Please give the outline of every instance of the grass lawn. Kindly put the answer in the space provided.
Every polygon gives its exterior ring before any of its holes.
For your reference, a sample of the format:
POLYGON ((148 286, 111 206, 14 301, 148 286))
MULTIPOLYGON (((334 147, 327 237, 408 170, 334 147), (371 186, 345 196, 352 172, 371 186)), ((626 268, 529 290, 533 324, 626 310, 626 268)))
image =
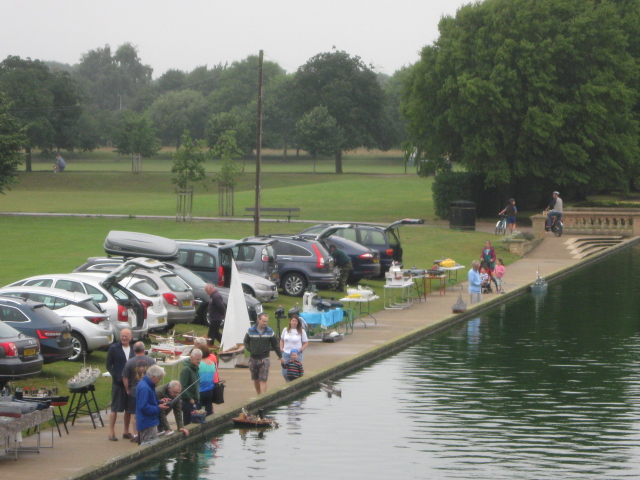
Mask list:
MULTIPOLYGON (((21 174, 21 183, 0 198, 0 210, 7 212, 32 212, 128 215, 124 218, 0 216, 0 247, 3 252, 0 286, 37 274, 69 272, 92 256, 104 255, 103 242, 109 230, 129 230, 176 238, 240 238, 253 235, 253 222, 209 220, 178 223, 173 220, 135 218, 140 215, 174 216, 176 199, 168 170, 171 161, 160 159, 153 161, 166 166, 166 170, 135 175, 124 169, 119 172, 105 167, 109 162, 122 168, 124 162, 71 159, 69 172, 54 175, 48 171, 21 174)), ((449 257, 467 266, 478 257, 486 239, 495 237, 481 232, 454 231, 434 217, 431 195, 431 180, 403 174, 397 159, 390 159, 370 154, 368 161, 372 170, 385 170, 386 175, 364 175, 367 157, 353 159, 353 164, 362 163, 364 172, 351 172, 350 160, 345 161, 345 174, 278 173, 291 165, 278 166, 276 161, 268 162, 262 181, 262 206, 300 206, 302 220, 390 222, 405 217, 425 218, 427 225, 402 227, 401 232, 406 267, 430 268, 434 259, 449 257)), ((18 383, 32 387, 50 386, 55 381, 62 391, 66 391, 66 381, 80 368, 78 363, 59 362, 45 366, 39 378, 18 383)), ((209 180, 209 190, 198 187, 194 199, 194 216, 217 216, 217 191, 209 180)), ((236 216, 244 216, 244 207, 253 205, 254 175, 244 175, 235 192, 236 216)), ((262 222, 261 233, 294 233, 309 225, 262 222)), ((97 396, 100 407, 104 408, 110 401, 110 380, 101 378, 97 384, 97 396)), ((264 306, 275 327, 274 311, 280 304, 287 310, 301 299, 281 296, 278 301, 264 306)), ((93 352, 86 361, 104 370, 106 352, 93 352)), ((384 281, 377 279, 362 282, 380 293, 384 281)), ((507 265, 516 259, 512 254, 499 252, 507 265)), ((382 299, 371 305, 373 312, 382 309, 382 299)), ((190 330, 192 326, 180 326, 178 331, 190 330)), ((196 332, 204 334, 205 328, 196 326, 196 332)), ((336 293, 320 292, 326 298, 336 293)), ((303 167, 309 168, 309 159, 303 167)))

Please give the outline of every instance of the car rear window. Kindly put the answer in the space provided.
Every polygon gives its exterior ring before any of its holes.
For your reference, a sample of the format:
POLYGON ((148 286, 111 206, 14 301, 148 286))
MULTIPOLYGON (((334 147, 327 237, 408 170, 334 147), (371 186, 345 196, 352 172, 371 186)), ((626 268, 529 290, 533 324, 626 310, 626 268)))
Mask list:
POLYGON ((5 322, 0 321, 0 338, 14 338, 19 336, 21 334, 17 330, 9 325, 4 323, 5 322))
POLYGON ((30 321, 30 319, 21 311, 17 308, 8 306, 0 306, 0 320, 8 322, 12 322, 21 323, 30 321))
POLYGON ((35 313, 40 317, 45 320, 49 323, 53 325, 61 325, 66 321, 62 317, 54 312, 45 305, 38 305, 34 307, 35 313))
POLYGON ((176 275, 165 275, 161 277, 169 289, 174 292, 184 292, 190 290, 189 286, 181 279, 176 275))
POLYGON ((114 284, 109 287, 109 292, 118 300, 126 300, 130 299, 130 297, 128 293, 121 288, 117 286, 114 284))
POLYGON ((308 250, 302 247, 281 240, 273 246, 275 251, 276 251, 277 255, 281 255, 285 256, 289 255, 294 256, 302 256, 309 257, 313 254, 308 250))
POLYGON ((127 287, 132 290, 148 297, 157 297, 161 294, 151 285, 145 280, 143 281, 139 281, 134 284, 127 287))
POLYGON ((83 308, 89 311, 96 313, 103 313, 105 312, 95 300, 88 300, 90 299, 80 302, 77 303, 79 307, 83 308))
POLYGON ((209 254, 205 252, 193 252, 193 266, 198 268, 215 269, 216 267, 216 260, 213 255, 209 254))
POLYGON ((36 280, 31 280, 24 283, 24 285, 30 286, 34 286, 51 287, 53 280, 51 279, 34 279, 36 280))
POLYGON ((378 231, 374 230, 364 230, 360 233, 362 233, 362 242, 367 245, 383 246, 387 245, 387 240, 383 232, 378 231))
POLYGON ((206 282, 200 277, 187 269, 181 269, 178 275, 189 285, 194 288, 201 288, 205 286, 206 282))
POLYGON ((346 229, 341 229, 336 231, 334 234, 352 241, 356 241, 357 243, 357 233, 355 229, 353 228, 344 228, 346 229))
POLYGON ((233 248, 235 258, 239 261, 245 261, 249 262, 254 260, 256 253, 257 249, 253 246, 245 245, 233 248))
POLYGON ((107 298, 102 291, 90 285, 86 284, 85 283, 86 290, 87 288, 87 293, 93 297, 94 301, 98 302, 99 303, 106 303, 108 299, 107 298))
POLYGON ((28 298, 34 301, 42 303, 52 310, 62 308, 68 306, 70 302, 64 299, 50 295, 35 293, 30 293, 28 298))

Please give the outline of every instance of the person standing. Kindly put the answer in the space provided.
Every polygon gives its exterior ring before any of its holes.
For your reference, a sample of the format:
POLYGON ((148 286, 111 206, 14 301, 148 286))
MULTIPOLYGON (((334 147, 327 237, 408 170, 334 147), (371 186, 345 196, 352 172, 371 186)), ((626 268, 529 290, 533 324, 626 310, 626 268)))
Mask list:
MULTIPOLYGON (((291 359, 291 352, 296 349, 298 353, 298 360, 302 363, 303 356, 303 352, 307 347, 309 343, 306 331, 302 327, 302 325, 297 316, 293 316, 290 320, 288 326, 283 329, 280 339, 280 349, 286 363, 291 359)), ((282 372, 283 377, 288 381, 288 376, 286 368, 283 367, 282 372)))
MULTIPOLYGON (((149 367, 157 363, 154 359, 145 354, 145 346, 143 342, 139 341, 133 345, 134 356, 127 361, 123 369, 122 378, 123 383, 128 396, 127 403, 127 412, 134 416, 137 412, 136 403, 136 388, 138 384, 144 377, 149 367)), ((130 437, 132 442, 135 442, 139 439, 134 435, 130 437)), ((130 438, 128 437, 123 435, 123 438, 130 438)), ((134 431, 138 429, 135 427, 134 431)))
POLYGON ((133 335, 129 329, 123 329, 120 333, 120 341, 111 345, 107 354, 106 367, 112 378, 111 401, 111 410, 109 414, 109 441, 117 441, 118 439, 115 433, 115 424, 117 420, 117 413, 124 412, 124 429, 123 438, 128 439, 134 437, 130 432, 131 415, 127 409, 127 404, 128 396, 122 378, 125 365, 128 360, 134 356, 133 349, 130 344, 133 335))
POLYGON ((505 293, 503 286, 503 279, 506 269, 501 258, 497 258, 497 263, 495 269, 495 276, 497 284, 498 293, 505 293))
POLYGON ((164 369, 157 365, 152 365, 146 370, 144 375, 137 384, 135 396, 137 400, 136 407, 136 422, 139 433, 138 440, 139 444, 147 443, 157 439, 158 435, 159 415, 161 411, 166 411, 169 407, 164 403, 160 404, 155 393, 155 389, 164 377, 165 373, 164 369))
POLYGON ((180 382, 183 387, 183 392, 181 397, 183 414, 184 421, 184 425, 189 425, 191 422, 191 414, 195 406, 200 402, 199 389, 199 366, 202 360, 202 350, 195 348, 191 351, 189 359, 184 360, 182 371, 180 373, 180 382))
POLYGON ((472 262, 472 267, 468 273, 468 280, 469 286, 468 286, 470 297, 470 304, 474 304, 480 302, 482 298, 481 289, 481 278, 479 273, 480 263, 477 259, 472 262))
POLYGON ((207 416, 213 414, 213 392, 215 385, 217 371, 216 359, 215 355, 211 354, 207 345, 198 345, 198 347, 202 352, 202 359, 198 371, 200 380, 199 387, 200 403, 205 410, 207 416))
POLYGON ((220 294, 217 290, 214 285, 209 283, 205 285, 205 291, 210 297, 209 303, 207 309, 207 321, 209 326, 208 335, 211 345, 214 345, 216 339, 220 344, 222 337, 220 329, 226 315, 226 306, 220 294))
POLYGON ((552 223, 552 217, 556 217, 557 221, 562 218, 563 208, 563 200, 559 196, 559 192, 554 190, 553 195, 553 199, 547 207, 544 212, 548 211, 547 218, 547 222, 545 226, 545 231, 550 231, 552 223))
POLYGON ((170 382, 156 387, 155 391, 157 399, 159 403, 164 403, 168 408, 159 412, 159 424, 158 428, 159 432, 171 432, 171 427, 167 418, 169 413, 173 411, 175 421, 177 430, 183 432, 185 436, 189 436, 189 431, 184 426, 182 407, 182 402, 180 401, 170 402, 180 395, 182 390, 180 382, 176 380, 170 382))
POLYGON ((487 264, 493 273, 495 266, 496 258, 497 258, 495 249, 492 247, 491 243, 488 239, 485 243, 485 247, 482 249, 480 257, 481 262, 487 264))
POLYGON ((510 198, 507 205, 498 215, 506 214, 507 219, 507 223, 509 226, 511 234, 513 234, 516 228, 516 220, 517 208, 515 204, 515 199, 510 198))
POLYGON ((337 282, 335 290, 339 292, 343 292, 344 291, 347 280, 352 269, 352 265, 350 257, 343 251, 337 248, 336 245, 330 245, 330 252, 334 259, 338 268, 338 275, 337 282))
POLYGON ((258 315, 256 324, 250 327, 244 337, 244 342, 245 348, 250 352, 249 368, 254 385, 257 394, 262 394, 266 392, 270 361, 269 357, 271 349, 275 351, 282 365, 284 361, 275 333, 268 325, 268 317, 264 312, 258 315))
POLYGON ((55 163, 56 171, 59 172, 63 172, 66 167, 66 163, 65 161, 61 156, 59 152, 56 156, 55 163))

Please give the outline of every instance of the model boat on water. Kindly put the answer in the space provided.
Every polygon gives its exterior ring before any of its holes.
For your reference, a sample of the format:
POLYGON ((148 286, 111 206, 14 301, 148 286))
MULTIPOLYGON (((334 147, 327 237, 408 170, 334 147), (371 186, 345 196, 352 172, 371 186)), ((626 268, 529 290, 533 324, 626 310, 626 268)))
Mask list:
POLYGON ((458 299, 452 308, 453 313, 462 313, 466 311, 467 307, 467 305, 462 298, 461 294, 458 299))
POLYGON ((225 318, 224 328, 218 353, 220 359, 219 368, 233 368, 237 363, 238 358, 244 354, 244 338, 251 325, 247 310, 246 302, 235 261, 231 260, 232 268, 230 290, 225 318))
POLYGON ((537 277, 535 281, 533 283, 530 288, 532 293, 536 294, 546 292, 547 290, 548 285, 546 281, 540 275, 538 271, 537 273, 537 277))
POLYGON ((99 369, 89 366, 84 366, 80 368, 80 372, 71 378, 67 383, 67 387, 72 390, 81 388, 86 387, 95 383, 99 377, 101 373, 99 369))
POLYGON ((246 428, 276 428, 280 425, 272 418, 264 416, 262 410, 259 410, 258 415, 250 415, 244 407, 239 415, 239 416, 232 419, 234 425, 246 428))

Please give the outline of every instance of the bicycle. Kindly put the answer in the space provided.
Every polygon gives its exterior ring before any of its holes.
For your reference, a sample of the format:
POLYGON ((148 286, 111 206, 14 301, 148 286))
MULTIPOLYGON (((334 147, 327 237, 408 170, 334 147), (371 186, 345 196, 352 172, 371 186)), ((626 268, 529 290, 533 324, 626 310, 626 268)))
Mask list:
POLYGON ((556 237, 560 237, 562 235, 563 231, 563 223, 561 217, 552 216, 552 221, 551 230, 556 237))
POLYGON ((507 222, 507 216, 505 215, 500 215, 500 220, 497 222, 495 230, 495 234, 498 235, 504 235, 506 234, 507 222))

